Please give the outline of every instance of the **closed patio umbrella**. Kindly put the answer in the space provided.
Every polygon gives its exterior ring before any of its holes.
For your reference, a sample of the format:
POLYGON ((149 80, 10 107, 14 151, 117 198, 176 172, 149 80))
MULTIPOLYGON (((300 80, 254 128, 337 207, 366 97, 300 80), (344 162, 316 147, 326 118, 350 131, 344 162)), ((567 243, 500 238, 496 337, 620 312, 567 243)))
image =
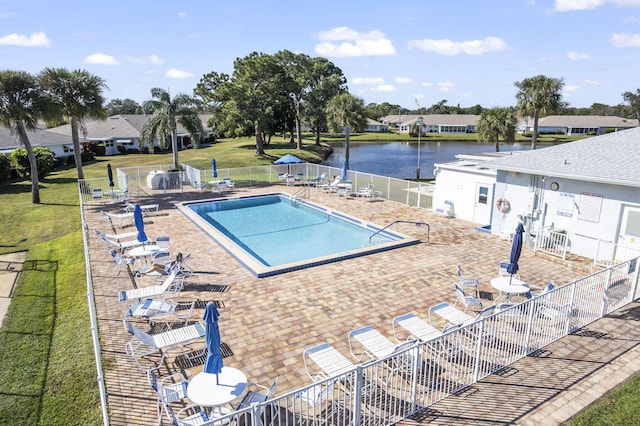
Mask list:
POLYGON ((137 240, 142 243, 145 243, 148 239, 147 235, 145 234, 143 217, 141 208, 139 204, 136 204, 134 208, 134 223, 138 232, 137 236, 137 240))
POLYGON ((347 161, 345 160, 343 164, 342 177, 342 181, 346 181, 347 179, 347 171, 348 173, 347 161))
POLYGON ((114 184, 112 168, 110 164, 108 164, 107 167, 108 178, 110 187, 114 187, 115 184, 114 184))
POLYGON ((514 274, 517 274, 519 267, 518 263, 521 254, 523 239, 524 226, 520 223, 515 230, 515 234, 513 240, 510 258, 510 262, 507 268, 507 273, 511 274, 510 281, 514 274))
POLYGON ((218 177, 216 165, 216 161, 213 157, 212 159, 212 175, 215 179, 216 178, 218 177))
POLYGON ((203 318, 206 326, 206 332, 205 334, 208 353, 203 370, 205 373, 216 374, 216 382, 218 385, 218 374, 221 373, 223 366, 223 361, 220 349, 220 334, 218 324, 219 313, 216 306, 213 302, 209 302, 206 306, 203 318))

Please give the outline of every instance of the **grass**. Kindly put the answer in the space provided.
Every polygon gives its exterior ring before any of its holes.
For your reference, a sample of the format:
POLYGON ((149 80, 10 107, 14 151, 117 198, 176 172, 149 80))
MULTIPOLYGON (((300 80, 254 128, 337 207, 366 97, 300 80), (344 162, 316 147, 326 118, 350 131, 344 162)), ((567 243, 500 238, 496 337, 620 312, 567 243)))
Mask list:
POLYGON ((577 416, 565 424, 568 426, 604 426, 631 425, 638 424, 638 407, 640 407, 640 375, 637 375, 623 384, 615 390, 608 394, 602 399, 577 416))
MULTIPOLYGON (((10 308, 0 332, 0 425, 28 424, 33 425, 95 425, 103 423, 96 383, 96 372, 86 300, 86 283, 76 173, 75 169, 56 170, 41 183, 41 205, 31 204, 30 183, 22 181, 0 184, 0 221, 2 228, 0 235, 0 254, 28 251, 27 263, 18 283, 10 308)), ((216 158, 219 169, 269 164, 286 153, 291 153, 309 162, 321 162, 329 149, 326 143, 318 147, 313 144, 312 136, 306 135, 304 151, 295 151, 295 146, 280 138, 274 138, 266 148, 267 155, 257 155, 251 138, 224 141, 203 149, 180 151, 180 161, 209 164, 212 157, 216 158)), ((638 403, 640 377, 636 377, 598 405, 584 413, 571 425, 594 424, 631 424, 638 403), (607 416, 615 413, 618 417, 610 420, 607 416)), ((162 154, 103 157, 84 168, 86 178, 105 177, 107 162, 115 168, 171 163, 171 153, 162 154)))

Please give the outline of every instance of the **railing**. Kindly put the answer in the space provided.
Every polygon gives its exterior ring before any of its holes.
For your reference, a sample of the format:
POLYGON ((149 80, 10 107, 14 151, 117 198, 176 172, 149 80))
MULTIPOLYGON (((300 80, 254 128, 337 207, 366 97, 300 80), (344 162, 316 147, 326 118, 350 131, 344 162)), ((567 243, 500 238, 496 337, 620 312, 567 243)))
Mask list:
POLYGON ((297 191, 293 194, 291 196, 291 201, 295 203, 297 199, 305 199, 303 198, 309 199, 310 197, 310 188, 305 186, 297 191))
POLYGON ((417 228, 418 227, 426 227, 427 229, 427 243, 429 243, 430 226, 428 223, 424 222, 420 222, 404 220, 395 220, 377 231, 369 237, 369 242, 370 244, 374 236, 382 232, 393 225, 397 223, 406 223, 415 224, 417 228))
POLYGON ((569 244, 569 239, 567 233, 563 230, 556 230, 549 228, 543 228, 540 236, 536 240, 536 245, 535 250, 559 257, 565 260, 569 244))
POLYGON ((355 424, 382 425, 393 424, 450 396, 579 329, 637 299, 640 293, 638 283, 639 257, 577 280, 465 326, 460 326, 429 342, 421 342, 387 357, 357 365, 351 370, 339 376, 316 381, 311 385, 279 396, 270 400, 210 421, 205 425, 222 425, 230 422, 245 426, 268 424, 282 425, 315 424, 351 425, 355 424))

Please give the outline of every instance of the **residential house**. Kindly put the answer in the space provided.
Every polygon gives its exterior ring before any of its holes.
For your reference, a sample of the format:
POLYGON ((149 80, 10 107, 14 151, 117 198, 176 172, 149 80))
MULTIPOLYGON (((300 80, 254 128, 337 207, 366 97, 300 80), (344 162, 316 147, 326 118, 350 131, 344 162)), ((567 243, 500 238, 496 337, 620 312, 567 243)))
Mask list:
MULTIPOLYGON (((69 137, 52 132, 48 130, 40 129, 33 131, 27 131, 30 144, 34 147, 47 147, 53 152, 55 157, 64 157, 73 155, 73 145, 72 141, 69 137)), ((17 135, 11 134, 10 129, 4 127, 0 127, 0 152, 9 155, 13 151, 22 146, 17 135)))
POLYGON ((486 216, 479 217, 477 221, 472 210, 480 199, 478 187, 487 186, 487 205, 491 210, 489 222, 491 233, 503 236, 515 229, 519 222, 525 225, 525 242, 534 247, 544 246, 550 232, 566 235, 567 252, 591 258, 627 259, 640 253, 640 169, 637 164, 640 153, 640 127, 628 129, 532 151, 523 151, 484 161, 481 166, 468 167, 470 171, 445 174, 443 165, 438 165, 443 172, 437 176, 434 194, 434 207, 439 200, 454 196, 452 188, 462 194, 464 189, 458 186, 472 186, 463 193, 475 201, 459 201, 455 206, 456 216, 486 225, 486 216), (492 186, 485 167, 495 169, 495 181, 492 186))
POLYGON ((367 118, 367 127, 365 128, 365 132, 385 132, 389 130, 389 125, 369 118, 367 118))
MULTIPOLYGON (((580 116, 560 115, 550 115, 539 119, 538 126, 538 134, 558 134, 583 136, 592 135, 600 135, 606 133, 629 129, 640 125, 638 120, 634 119, 630 119, 614 116, 607 116, 585 115, 580 116)), ((517 129, 520 133, 533 131, 533 118, 527 118, 520 121, 517 129)))

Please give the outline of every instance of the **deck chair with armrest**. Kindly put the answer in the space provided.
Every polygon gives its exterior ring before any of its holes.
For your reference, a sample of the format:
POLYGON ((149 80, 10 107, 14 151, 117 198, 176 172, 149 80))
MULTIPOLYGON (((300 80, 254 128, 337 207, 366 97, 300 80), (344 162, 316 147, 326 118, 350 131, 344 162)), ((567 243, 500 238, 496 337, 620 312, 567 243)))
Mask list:
POLYGON ((480 299, 476 297, 471 295, 467 295, 464 290, 459 284, 455 284, 456 296, 456 300, 454 304, 454 308, 459 302, 465 306, 464 313, 470 308, 474 309, 478 308, 482 309, 483 305, 480 299))
POLYGON ((130 268, 135 262, 135 258, 122 256, 117 249, 111 249, 110 254, 116 265, 116 276, 119 276, 122 267, 125 266, 130 268))
POLYGON ((480 297, 479 296, 479 280, 477 276, 466 274, 463 273, 461 266, 458 264, 456 265, 458 280, 459 278, 459 284, 464 290, 471 289, 475 294, 476 298, 480 297))
POLYGON ((139 301, 144 298, 178 296, 181 290, 182 290, 184 277, 178 277, 178 268, 173 268, 162 284, 152 286, 136 288, 119 292, 118 297, 120 302, 135 300, 139 301))
MULTIPOLYGON (((244 396, 240 402, 236 404, 231 404, 232 408, 236 411, 248 408, 252 406, 255 403, 263 404, 275 395, 275 390, 279 379, 277 376, 269 387, 268 387, 255 383, 252 385, 260 389, 259 391, 253 390, 249 390, 244 396)), ((279 414, 279 406, 275 405, 262 405, 260 413, 261 416, 265 416, 259 424, 264 425, 266 424, 270 426, 275 424, 275 421, 279 414)), ((241 424, 249 424, 247 419, 241 424)))
POLYGON ((158 424, 162 424, 162 414, 165 413, 170 421, 174 421, 170 407, 170 403, 186 400, 187 396, 186 392, 188 383, 187 379, 180 371, 164 377, 160 378, 153 370, 147 372, 147 379, 150 386, 157 393, 157 408, 158 424))
MULTIPOLYGON (((161 353, 161 358, 157 365, 162 365, 167 351, 177 348, 182 347, 195 341, 204 338, 206 333, 205 326, 199 322, 183 327, 173 329, 155 334, 151 334, 138 328, 127 317, 123 321, 127 331, 132 337, 125 345, 125 352, 132 357, 138 366, 142 367, 140 363, 140 358, 159 352, 161 353)), ((146 369, 142 370, 146 372, 150 370, 146 369)))

